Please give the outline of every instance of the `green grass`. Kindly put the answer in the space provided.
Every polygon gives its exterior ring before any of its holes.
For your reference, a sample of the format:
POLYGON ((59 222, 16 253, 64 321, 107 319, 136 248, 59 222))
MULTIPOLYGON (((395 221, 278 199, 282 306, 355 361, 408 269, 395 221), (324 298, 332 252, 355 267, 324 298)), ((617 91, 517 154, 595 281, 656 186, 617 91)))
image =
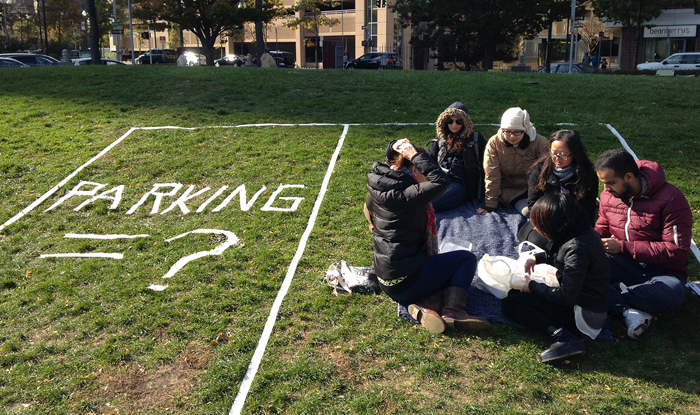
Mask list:
MULTIPOLYGON (((435 335, 395 317, 396 308, 387 296, 334 297, 321 280, 329 264, 342 258, 360 266, 372 261, 372 241, 361 213, 367 172, 373 161, 382 160, 388 140, 404 137, 426 144, 435 133, 431 124, 445 107, 458 99, 468 106, 478 129, 487 137, 494 133, 502 112, 513 105, 527 108, 540 133, 548 135, 570 122, 580 131, 591 157, 620 144, 605 124, 615 127, 639 157, 661 162, 669 179, 685 193, 693 209, 695 241, 700 241, 700 195, 698 79, 685 78, 453 72, 268 70, 245 68, 139 67, 10 69, 0 70, 0 223, 14 216, 133 127, 178 126, 196 130, 138 130, 82 171, 38 207, 0 232, 0 407, 7 413, 54 414, 115 413, 228 414, 305 228, 342 129, 341 125, 232 128, 236 125, 266 123, 359 123, 349 129, 317 218, 243 409, 245 414, 326 414, 417 413, 520 414, 696 414, 700 403, 700 332, 696 329, 700 300, 690 294, 682 308, 658 319, 641 341, 628 340, 619 321, 613 327, 618 343, 592 342, 584 358, 555 368, 537 363, 535 355, 549 344, 547 339, 496 322, 492 333, 435 335), (182 183, 178 196, 191 185, 212 190, 187 202, 190 213, 150 214, 153 197, 131 214, 126 213, 157 183, 182 183), (191 234, 168 243, 164 240, 195 229, 221 229, 234 232, 241 242, 218 255, 192 261, 167 281, 161 278, 180 257, 215 248, 223 239, 215 234, 191 234), (81 180, 104 184, 99 193, 124 185, 117 209, 110 209, 113 199, 102 199, 74 211, 86 197, 70 198, 52 211, 44 211, 81 180), (221 197, 201 213, 195 210, 220 187, 229 186, 225 194, 244 184, 248 202, 262 186, 266 188, 248 211, 241 209, 238 196, 219 212, 213 212, 221 197), (304 198, 295 212, 261 211, 280 183, 306 186, 284 190, 279 196, 304 198), (105 240, 64 238, 65 233, 149 234, 144 238, 105 240), (38 257, 60 252, 120 252, 125 259, 38 257), (164 292, 149 291, 148 284, 169 285, 164 292), (426 125, 374 125, 384 123, 417 123, 426 125)), ((700 266, 692 258, 691 279, 700 281, 700 266)), ((289 208, 294 201, 278 199, 273 206, 289 208)), ((163 197, 159 212, 169 207, 174 198, 163 197)))

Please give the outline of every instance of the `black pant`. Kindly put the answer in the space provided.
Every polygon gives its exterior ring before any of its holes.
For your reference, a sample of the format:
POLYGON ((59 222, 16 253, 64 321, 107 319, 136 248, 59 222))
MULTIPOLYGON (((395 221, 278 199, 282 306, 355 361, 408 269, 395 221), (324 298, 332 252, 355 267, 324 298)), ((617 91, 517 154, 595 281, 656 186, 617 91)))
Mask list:
POLYGON ((532 293, 523 293, 517 290, 511 290, 506 298, 502 300, 501 307, 504 314, 514 322, 544 334, 548 334, 547 329, 552 326, 558 328, 563 327, 578 336, 580 333, 576 326, 573 307, 566 306, 550 302, 542 297, 532 293))

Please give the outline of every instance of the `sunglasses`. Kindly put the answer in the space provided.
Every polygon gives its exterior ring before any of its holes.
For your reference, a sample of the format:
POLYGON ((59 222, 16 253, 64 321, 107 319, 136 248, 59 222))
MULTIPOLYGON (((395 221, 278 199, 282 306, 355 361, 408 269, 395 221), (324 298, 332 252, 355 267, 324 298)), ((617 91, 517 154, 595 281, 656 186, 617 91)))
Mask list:
POLYGON ((463 125, 463 121, 460 119, 455 120, 451 119, 448 119, 447 121, 447 125, 452 125, 454 121, 455 123, 456 121, 457 125, 463 125))

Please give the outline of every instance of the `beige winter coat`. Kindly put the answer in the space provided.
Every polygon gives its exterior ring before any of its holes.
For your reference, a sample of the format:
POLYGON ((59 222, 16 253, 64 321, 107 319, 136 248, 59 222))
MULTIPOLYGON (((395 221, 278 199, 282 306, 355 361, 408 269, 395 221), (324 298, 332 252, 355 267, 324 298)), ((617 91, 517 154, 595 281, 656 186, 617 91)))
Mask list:
POLYGON ((261 67, 276 67, 276 64, 274 59, 270 54, 266 52, 261 55, 261 67))
MULTIPOLYGON (((485 188, 485 207, 490 210, 494 210, 498 207, 499 201, 506 206, 510 206, 513 199, 527 192, 528 188, 529 170, 542 154, 549 151, 547 138, 537 133, 535 140, 529 142, 528 148, 522 149, 514 146, 506 145, 500 137, 501 129, 498 133, 490 138, 486 146, 484 158, 485 188)), ((524 136, 523 140, 528 139, 524 136)))

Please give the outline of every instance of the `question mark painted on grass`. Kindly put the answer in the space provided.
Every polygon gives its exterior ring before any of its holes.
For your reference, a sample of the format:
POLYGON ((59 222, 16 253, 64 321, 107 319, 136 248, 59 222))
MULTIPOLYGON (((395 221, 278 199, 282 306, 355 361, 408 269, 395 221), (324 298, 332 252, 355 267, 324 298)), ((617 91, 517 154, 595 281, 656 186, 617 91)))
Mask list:
MULTIPOLYGON (((206 251, 202 251, 180 258, 162 278, 169 278, 173 276, 188 263, 192 261, 206 256, 222 254, 227 248, 236 244, 240 240, 233 232, 224 230, 212 229, 198 229, 196 230, 190 231, 165 240, 166 243, 183 237, 192 233, 215 234, 220 234, 226 236, 227 240, 213 249, 206 251)), ((152 284, 147 288, 157 291, 163 291, 168 286, 156 285, 152 284)))

